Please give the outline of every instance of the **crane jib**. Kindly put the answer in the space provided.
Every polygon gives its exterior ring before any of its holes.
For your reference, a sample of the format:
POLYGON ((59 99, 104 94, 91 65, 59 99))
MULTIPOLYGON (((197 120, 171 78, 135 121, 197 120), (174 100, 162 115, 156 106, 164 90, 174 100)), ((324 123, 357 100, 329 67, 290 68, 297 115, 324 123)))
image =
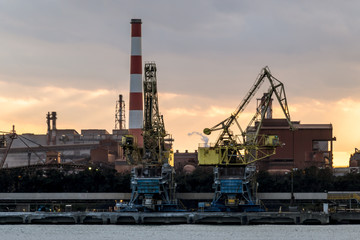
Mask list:
MULTIPOLYGON (((227 157, 228 152, 231 147, 237 154, 237 158, 231 157, 232 160, 226 161, 226 164, 245 164, 256 161, 263 158, 264 155, 269 156, 275 154, 274 150, 278 145, 278 139, 273 144, 269 144, 270 140, 275 136, 267 136, 267 139, 259 137, 259 134, 262 123, 268 110, 271 105, 273 94, 278 101, 290 127, 293 131, 294 128, 291 122, 283 83, 271 75, 270 70, 266 66, 258 76, 255 82, 241 102, 235 112, 227 118, 213 127, 204 129, 204 133, 208 135, 215 131, 221 131, 213 147, 216 151, 212 157, 216 159, 217 154, 220 154, 218 159, 223 159, 227 157), (270 86, 267 92, 263 96, 259 105, 257 106, 256 111, 246 128, 242 128, 237 120, 241 112, 243 112, 258 90, 266 80, 268 81, 270 86), (239 137, 230 129, 234 122, 240 131, 242 139, 237 138, 239 137), (225 147, 229 150, 220 150, 225 147), (256 120, 255 127, 253 125, 256 120)), ((212 160, 208 160, 212 163, 210 165, 215 162, 212 160)), ((206 154, 200 157, 206 158, 206 154)), ((206 160, 204 161, 200 161, 205 164, 206 160)), ((200 147, 198 151, 202 151, 200 147)), ((217 162, 221 165, 223 163, 217 162)))

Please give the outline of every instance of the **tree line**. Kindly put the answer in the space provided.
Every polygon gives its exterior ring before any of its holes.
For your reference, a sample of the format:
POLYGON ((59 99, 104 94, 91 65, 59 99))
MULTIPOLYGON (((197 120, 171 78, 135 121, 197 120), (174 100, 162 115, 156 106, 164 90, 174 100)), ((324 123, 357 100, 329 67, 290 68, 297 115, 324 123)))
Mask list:
MULTIPOLYGON (((131 177, 129 173, 125 174, 117 173, 114 169, 98 167, 77 172, 71 171, 63 171, 56 169, 49 170, 13 169, 4 169, 0 171, 0 192, 131 192, 130 185, 130 181, 131 177)), ((360 191, 360 174, 350 173, 343 176, 333 176, 331 169, 319 169, 315 167, 311 167, 302 170, 298 170, 284 175, 275 175, 262 171, 257 173, 255 178, 258 183, 258 192, 290 192, 293 185, 293 192, 315 192, 338 191, 360 191)), ((176 174, 175 180, 177 184, 176 192, 213 192, 213 173, 211 169, 207 169, 197 168, 193 173, 189 174, 182 173, 176 174)))
POLYGON ((354 173, 349 173, 342 176, 334 176, 332 170, 328 168, 322 169, 314 167, 310 167, 308 168, 294 171, 284 175, 276 175, 270 174, 266 171, 258 172, 256 176, 256 179, 258 183, 258 192, 291 192, 291 186, 293 186, 293 192, 316 192, 339 191, 360 191, 360 174, 354 173))
POLYGON ((130 174, 120 174, 115 171, 117 170, 106 168, 90 168, 83 171, 76 172, 72 171, 64 171, 56 169, 44 170, 19 169, 8 169, 0 171, 0 192, 116 192, 119 190, 122 192, 131 192, 130 187, 130 174))

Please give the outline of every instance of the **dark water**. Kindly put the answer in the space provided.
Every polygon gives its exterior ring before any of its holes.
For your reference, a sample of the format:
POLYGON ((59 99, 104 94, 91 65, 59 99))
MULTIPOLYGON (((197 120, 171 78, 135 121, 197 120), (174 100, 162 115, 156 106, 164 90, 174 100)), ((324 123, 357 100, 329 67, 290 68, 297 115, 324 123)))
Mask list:
POLYGON ((0 225, 0 240, 40 240, 47 239, 56 240, 60 239, 73 240, 100 240, 111 239, 124 240, 128 239, 171 240, 185 239, 198 240, 211 240, 244 239, 248 240, 257 239, 272 239, 276 240, 287 239, 310 239, 325 240, 359 239, 360 235, 360 225, 336 225, 314 226, 290 225, 273 225, 243 226, 203 225, 196 225, 193 224, 189 225, 117 225, 0 225))

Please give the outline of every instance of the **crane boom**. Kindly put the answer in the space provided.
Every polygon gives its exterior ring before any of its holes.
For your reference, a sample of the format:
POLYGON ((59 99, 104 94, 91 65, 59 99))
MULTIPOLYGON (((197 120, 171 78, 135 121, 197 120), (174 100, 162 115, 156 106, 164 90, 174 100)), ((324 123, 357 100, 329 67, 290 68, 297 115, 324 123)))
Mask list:
MULTIPOLYGON (((290 115, 287 103, 285 91, 283 84, 277 78, 273 77, 268 67, 264 67, 261 71, 257 78, 255 82, 241 102, 237 108, 231 115, 231 116, 211 128, 205 128, 203 132, 207 135, 209 135, 214 131, 222 130, 215 144, 215 147, 223 144, 224 139, 225 140, 232 144, 238 144, 233 134, 230 130, 231 125, 235 122, 239 128, 244 140, 246 133, 241 127, 237 120, 240 113, 244 111, 246 107, 252 99, 262 85, 267 78, 271 86, 270 87, 267 94, 266 102, 270 102, 272 94, 275 94, 278 101, 291 128, 294 129, 290 119, 290 115)), ((250 127, 260 114, 261 111, 257 109, 256 113, 247 126, 250 127)))
POLYGON ((203 132, 208 135, 215 131, 222 131, 216 141, 215 145, 211 147, 200 147, 198 152, 200 165, 247 165, 254 162, 275 154, 275 148, 280 144, 276 136, 259 136, 259 132, 266 112, 264 109, 268 109, 273 95, 275 95, 288 122, 291 130, 295 130, 290 119, 290 115, 287 103, 285 91, 283 83, 274 77, 272 75, 268 67, 264 67, 261 71, 254 83, 235 111, 226 119, 211 128, 205 128, 203 132), (264 82, 267 79, 270 85, 267 93, 265 93, 261 104, 258 106, 254 115, 245 129, 242 128, 237 120, 241 112, 243 112, 253 97, 264 82), (235 122, 240 131, 242 139, 240 139, 231 132, 231 127, 235 122), (252 124, 259 118, 257 123, 254 128, 252 124))
POLYGON ((198 147, 198 155, 199 165, 214 166, 214 182, 213 187, 215 190, 214 196, 209 211, 263 211, 256 200, 256 189, 253 179, 256 167, 253 163, 260 160, 275 154, 276 147, 280 145, 279 138, 275 135, 260 135, 259 133, 264 119, 272 102, 272 96, 275 95, 288 122, 291 129, 294 129, 291 121, 285 93, 284 85, 279 80, 272 76, 268 67, 264 67, 261 71, 256 80, 235 111, 226 119, 211 128, 205 128, 204 133, 208 135, 215 131, 221 131, 216 143, 212 146, 198 147), (267 92, 263 95, 254 115, 251 119, 247 127, 243 129, 237 119, 244 110, 259 89, 267 79, 270 86, 267 92), (241 138, 235 135, 230 129, 234 122, 241 132, 241 138), (255 121, 255 126, 252 125, 255 121))
POLYGON ((236 119, 239 114, 244 110, 264 81, 264 78, 267 71, 265 67, 263 70, 259 75, 255 82, 248 93, 247 94, 243 99, 237 108, 237 110, 232 113, 230 117, 219 123, 213 127, 209 129, 210 128, 205 128, 203 132, 207 135, 211 135, 211 132, 219 130, 223 130, 216 143, 216 145, 219 145, 221 141, 226 134, 231 138, 232 138, 232 134, 229 133, 229 128, 233 123, 236 119))

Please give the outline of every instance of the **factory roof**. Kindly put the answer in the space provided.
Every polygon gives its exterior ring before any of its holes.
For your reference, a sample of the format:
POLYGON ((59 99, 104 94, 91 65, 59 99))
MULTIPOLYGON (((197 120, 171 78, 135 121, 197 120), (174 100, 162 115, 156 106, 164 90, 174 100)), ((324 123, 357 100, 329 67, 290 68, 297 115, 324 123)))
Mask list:
POLYGON ((70 134, 79 135, 79 133, 74 129, 56 129, 56 132, 59 134, 64 133, 62 134, 67 134, 65 133, 70 134))
MULTIPOLYGON (((289 127, 289 125, 286 119, 264 119, 262 125, 261 129, 288 129, 289 127)), ((310 129, 332 129, 332 124, 301 124, 300 121, 292 121, 293 126, 297 129, 305 129, 303 130, 310 129)), ((258 124, 258 123, 259 122, 255 123, 258 124)))

